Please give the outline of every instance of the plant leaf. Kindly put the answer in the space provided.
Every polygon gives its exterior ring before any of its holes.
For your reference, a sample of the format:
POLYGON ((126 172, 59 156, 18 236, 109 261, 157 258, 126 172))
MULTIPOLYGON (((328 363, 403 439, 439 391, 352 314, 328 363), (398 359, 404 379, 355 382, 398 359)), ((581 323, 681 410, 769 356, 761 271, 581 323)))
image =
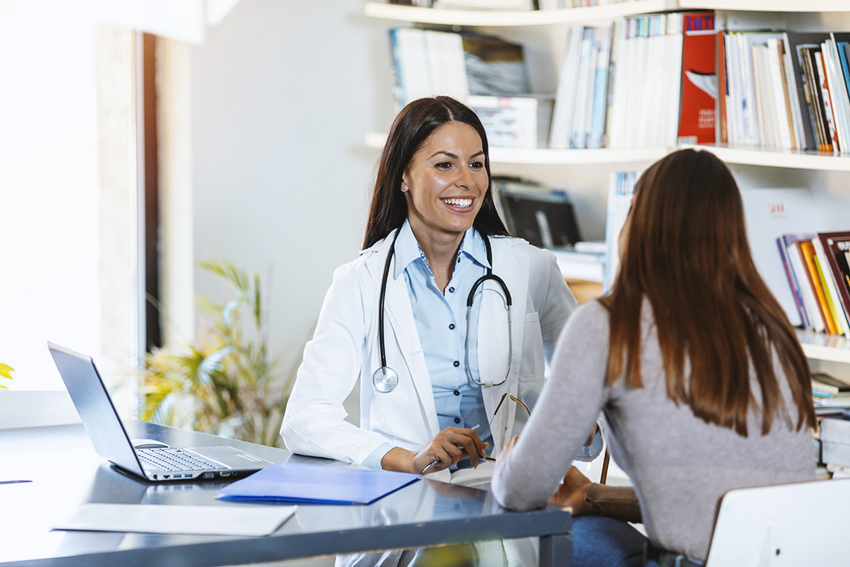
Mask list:
POLYGON ((13 379, 10 373, 14 371, 14 369, 8 365, 0 362, 0 376, 9 379, 13 379))

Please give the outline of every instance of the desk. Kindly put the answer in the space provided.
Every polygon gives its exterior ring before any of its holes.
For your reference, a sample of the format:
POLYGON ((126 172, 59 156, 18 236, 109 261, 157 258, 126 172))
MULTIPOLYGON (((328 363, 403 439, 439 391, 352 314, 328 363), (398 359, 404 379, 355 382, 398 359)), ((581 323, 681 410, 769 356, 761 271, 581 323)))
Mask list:
MULTIPOLYGON (((254 563, 394 548, 409 548, 541 535, 540 566, 547 567, 554 565, 569 566, 571 559, 571 515, 555 507, 527 512, 503 511, 488 492, 422 479, 368 506, 300 505, 296 514, 271 536, 258 538, 49 531, 52 523, 63 518, 84 503, 124 503, 243 506, 247 504, 213 500, 222 482, 198 483, 149 484, 120 473, 95 453, 82 425, 0 430, 0 479, 31 479, 33 483, 0 485, 0 566, 13 566, 170 566, 209 566, 254 563)), ((272 461, 306 462, 328 466, 349 466, 335 461, 298 457, 286 451, 132 420, 126 426, 131 437, 157 439, 172 445, 194 446, 232 444, 272 461)))

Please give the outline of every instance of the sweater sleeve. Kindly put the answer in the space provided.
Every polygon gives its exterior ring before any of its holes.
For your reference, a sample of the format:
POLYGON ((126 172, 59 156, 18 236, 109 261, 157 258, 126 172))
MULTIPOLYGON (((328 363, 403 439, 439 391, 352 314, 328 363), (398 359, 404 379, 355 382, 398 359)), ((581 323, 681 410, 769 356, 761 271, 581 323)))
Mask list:
POLYGON ((583 444, 607 397, 608 390, 604 385, 608 354, 608 315, 604 308, 594 301, 577 309, 569 319, 558 341, 553 358, 550 377, 517 444, 509 454, 497 463, 491 487, 496 500, 506 508, 522 510, 544 506, 569 468, 583 444))

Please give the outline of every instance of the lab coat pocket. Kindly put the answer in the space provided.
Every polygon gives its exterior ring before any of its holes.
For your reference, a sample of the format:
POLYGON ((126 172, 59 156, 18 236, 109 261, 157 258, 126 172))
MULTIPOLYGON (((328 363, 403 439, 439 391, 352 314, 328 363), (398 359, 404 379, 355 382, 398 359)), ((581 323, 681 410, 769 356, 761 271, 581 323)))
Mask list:
POLYGON ((522 356, 519 377, 520 382, 529 382, 542 380, 544 376, 544 353, 541 329, 537 312, 526 313, 523 335, 522 356))

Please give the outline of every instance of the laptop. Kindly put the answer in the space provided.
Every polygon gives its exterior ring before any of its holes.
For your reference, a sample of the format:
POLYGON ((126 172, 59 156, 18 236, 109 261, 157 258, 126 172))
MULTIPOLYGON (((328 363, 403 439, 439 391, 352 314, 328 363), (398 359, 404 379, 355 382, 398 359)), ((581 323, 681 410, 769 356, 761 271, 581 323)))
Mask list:
POLYGON ((135 444, 130 440, 92 358, 52 343, 47 342, 50 352, 97 453, 122 470, 149 481, 158 482, 208 480, 247 475, 273 464, 265 459, 231 446, 173 447, 151 440, 144 440, 135 444))

